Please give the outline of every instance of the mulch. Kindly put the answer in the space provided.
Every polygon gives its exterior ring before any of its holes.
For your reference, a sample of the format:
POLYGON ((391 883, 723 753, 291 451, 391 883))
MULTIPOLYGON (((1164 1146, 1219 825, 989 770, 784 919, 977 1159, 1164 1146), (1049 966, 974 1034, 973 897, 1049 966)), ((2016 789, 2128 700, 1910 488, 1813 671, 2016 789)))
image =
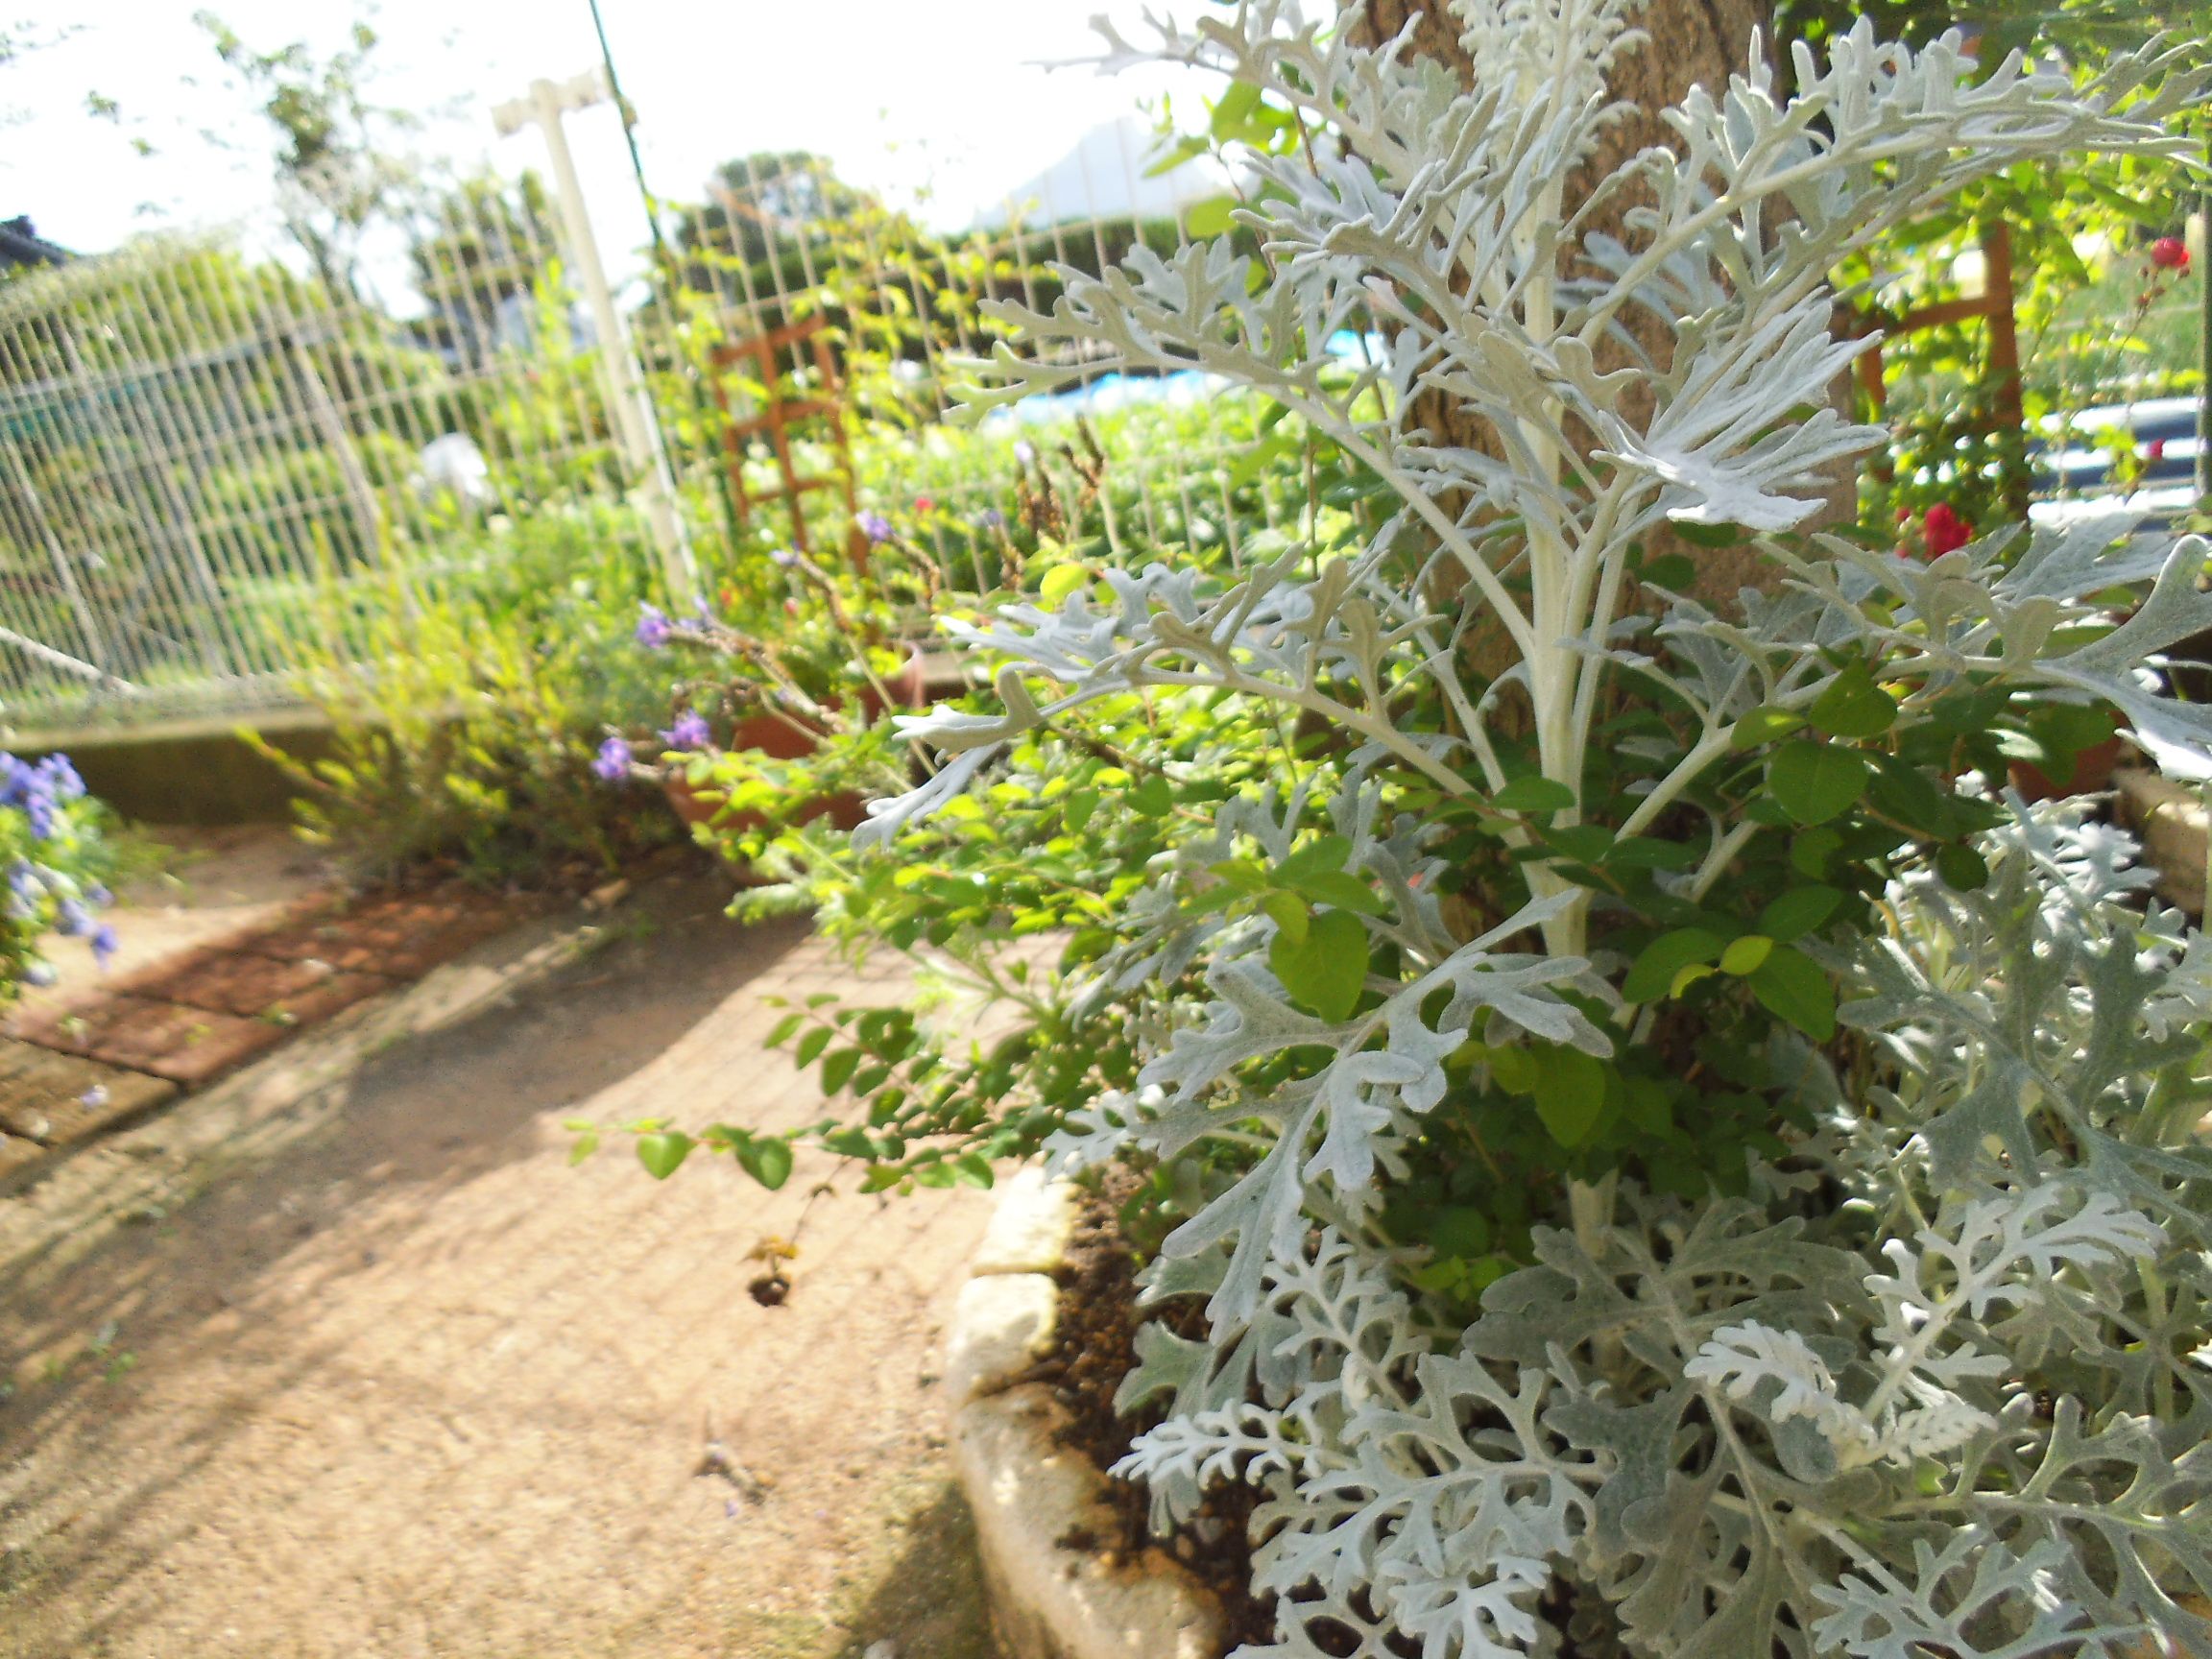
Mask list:
POLYGON ((1071 1417, 1060 1441, 1088 1457, 1106 1477, 1106 1496, 1117 1525, 1114 1537, 1071 1536, 1058 1541, 1069 1549, 1096 1551, 1110 1560, 1136 1557, 1154 1545, 1165 1550, 1219 1599, 1229 1623, 1229 1648, 1272 1640, 1274 1598, 1251 1595, 1250 1520, 1262 1495, 1241 1483, 1219 1486, 1208 1494, 1198 1515, 1162 1541, 1151 1537, 1147 1488, 1111 1475, 1111 1466, 1126 1454, 1136 1436, 1164 1419, 1165 1406, 1157 1403, 1126 1417, 1116 1414, 1113 1395, 1136 1360, 1135 1333, 1147 1317, 1166 1317, 1185 1334, 1199 1334, 1202 1310, 1194 1304, 1141 1312, 1136 1302, 1137 1256, 1122 1234, 1115 1211, 1130 1188, 1110 1173, 1104 1192, 1085 1192, 1058 1281, 1062 1289, 1058 1339, 1052 1350, 1022 1380, 1046 1383, 1071 1417))

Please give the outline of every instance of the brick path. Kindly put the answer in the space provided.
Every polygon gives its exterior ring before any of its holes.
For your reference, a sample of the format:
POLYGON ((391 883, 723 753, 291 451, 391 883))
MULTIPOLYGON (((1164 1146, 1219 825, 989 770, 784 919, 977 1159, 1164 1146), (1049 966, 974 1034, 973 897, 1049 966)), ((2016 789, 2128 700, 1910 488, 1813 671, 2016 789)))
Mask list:
POLYGON ((21 1010, 0 1028, 0 1192, 36 1179, 57 1154, 162 1105, 182 1090, 200 1087, 358 1002, 421 977, 521 919, 529 907, 450 883, 426 893, 347 900, 324 894, 288 905, 274 921, 146 965, 64 1003, 21 1010))
MULTIPOLYGON (((786 1187, 765 1193, 724 1161, 698 1155, 665 1184, 647 1179, 621 1135, 573 1168, 569 1118, 617 1125, 650 1116, 783 1131, 824 1115, 819 1088, 761 1041, 782 1015, 769 995, 900 1001, 908 992, 889 962, 856 976, 796 920, 742 928, 722 916, 727 887, 700 879, 650 886, 600 926, 598 948, 436 1031, 368 1041, 357 1061, 302 1095, 275 1080, 397 1006, 432 998, 450 970, 92 1146, 0 1208, 0 1650, 12 1659, 851 1659, 885 1640, 902 1659, 979 1659, 987 1653, 971 1525, 950 1480, 939 1369, 944 1324, 993 1199, 971 1190, 864 1197, 834 1159, 805 1149, 786 1187), (746 1295, 761 1239, 799 1237, 790 1298, 770 1310, 746 1295), (129 1198, 135 1211, 87 1246, 86 1223, 129 1198)), ((548 919, 486 943, 477 959, 550 928, 548 919)))

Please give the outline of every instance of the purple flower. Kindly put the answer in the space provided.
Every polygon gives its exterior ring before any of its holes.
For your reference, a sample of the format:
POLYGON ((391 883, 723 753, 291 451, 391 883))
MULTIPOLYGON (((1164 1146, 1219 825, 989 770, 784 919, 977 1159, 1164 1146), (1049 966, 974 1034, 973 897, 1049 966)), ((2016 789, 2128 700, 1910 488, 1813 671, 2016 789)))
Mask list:
POLYGON ((63 898, 59 904, 55 929, 64 937, 77 937, 88 934, 93 930, 93 923, 89 913, 84 904, 74 898, 63 898))
POLYGON ((990 508, 983 511, 979 517, 981 527, 990 531, 996 531, 1003 528, 1005 521, 1004 514, 998 508, 990 508))
POLYGON ((89 939, 89 947, 99 966, 104 970, 109 960, 119 949, 119 940, 115 928, 110 924, 101 924, 92 932, 89 939))
POLYGON ((637 643, 648 648, 658 648, 666 644, 671 631, 669 619, 659 608, 649 604, 643 604, 635 635, 637 643))
POLYGON ((53 832, 59 808, 52 796, 42 790, 35 790, 23 801, 23 810, 33 838, 39 840, 49 839, 53 832))
POLYGON ((600 746, 590 769, 600 778, 611 782, 621 781, 628 777, 632 761, 632 752, 630 744, 619 736, 610 736, 600 746))
POLYGON ((1027 468, 1035 463, 1037 453, 1033 445, 1025 440, 1017 441, 1013 447, 1013 454, 1019 465, 1027 468))
POLYGON ((37 868, 27 860, 17 859, 11 864, 8 874, 8 884, 15 896, 26 899, 33 899, 43 895, 45 887, 37 868))
POLYGON ((114 902, 114 894, 104 884, 95 882, 85 889, 84 898, 89 904, 95 907, 107 907, 114 902))
POLYGON ((895 532, 888 519, 877 513, 869 512, 860 515, 855 522, 871 542, 881 542, 890 540, 895 532))
MULTIPOLYGON (((795 567, 799 562, 798 555, 790 549, 780 547, 772 550, 769 555, 772 562, 780 567, 788 568, 795 567)), ((890 533, 886 523, 882 537, 870 532, 871 540, 880 541, 890 533)), ((861 522, 865 530, 871 516, 863 516, 861 522)), ((877 522, 883 522, 878 518, 877 522)))
POLYGON ((34 988, 41 989, 50 987, 56 983, 58 975, 51 964, 41 959, 30 961, 24 970, 23 976, 24 983, 34 988))
POLYGON ((696 750, 708 747, 711 734, 708 720, 696 710, 687 709, 680 713, 669 728, 660 733, 669 748, 679 750, 696 750))
POLYGON ((59 800, 67 801, 81 798, 87 792, 83 780, 66 756, 57 754, 47 757, 38 767, 38 778, 59 800))

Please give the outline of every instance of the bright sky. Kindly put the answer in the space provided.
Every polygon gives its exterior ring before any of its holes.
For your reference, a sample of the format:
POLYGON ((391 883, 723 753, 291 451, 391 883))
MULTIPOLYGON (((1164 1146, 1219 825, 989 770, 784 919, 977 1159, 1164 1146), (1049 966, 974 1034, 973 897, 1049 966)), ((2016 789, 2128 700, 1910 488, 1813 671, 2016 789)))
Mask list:
MULTIPOLYGON (((752 151, 804 149, 831 156, 842 176, 907 201, 928 189, 928 218, 957 226, 1063 156, 1087 131, 1175 84, 1194 109, 1201 84, 1032 66, 1091 53, 1090 14, 1113 8, 1135 38, 1137 0, 602 0, 619 78, 636 108, 648 182, 660 195, 695 200, 715 162, 752 151)), ((0 130, 0 218, 29 213, 41 234, 77 251, 102 251, 153 225, 265 225, 270 194, 267 132, 192 19, 196 0, 52 0, 36 10, 47 29, 75 24, 74 34, 0 72, 0 108, 19 117, 0 130), (126 120, 120 127, 85 113, 88 91, 117 100, 126 120), (133 135, 156 146, 152 158, 132 153, 133 135)), ((496 139, 489 108, 524 92, 535 76, 565 81, 598 61, 587 0, 381 0, 371 20, 381 36, 373 100, 422 113, 421 154, 465 164, 483 157, 508 175, 544 162, 536 131, 496 139)), ((612 260, 646 236, 614 114, 604 106, 570 117, 567 128, 600 238, 612 260)), ((261 51, 302 39, 321 57, 340 45, 356 10, 348 0, 212 0, 212 10, 261 51)))

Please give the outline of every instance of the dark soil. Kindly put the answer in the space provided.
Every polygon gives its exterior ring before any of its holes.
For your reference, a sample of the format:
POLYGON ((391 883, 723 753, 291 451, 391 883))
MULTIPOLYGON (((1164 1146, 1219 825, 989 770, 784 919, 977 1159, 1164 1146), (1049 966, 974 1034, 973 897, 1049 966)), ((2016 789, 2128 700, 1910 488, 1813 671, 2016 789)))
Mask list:
MULTIPOLYGON (((1074 1536, 1060 1541, 1069 1548, 1098 1551, 1110 1559, 1139 1554, 1155 1541, 1219 1598, 1228 1622, 1228 1648, 1273 1640, 1275 1598, 1251 1595, 1250 1521, 1262 1495, 1250 1486, 1226 1485, 1210 1492, 1198 1516, 1166 1539, 1155 1540, 1149 1530, 1149 1496, 1144 1486, 1108 1474, 1138 1435, 1163 1419, 1166 1410, 1157 1403, 1126 1417, 1116 1414, 1113 1398, 1123 1377, 1136 1364, 1135 1333, 1146 1316, 1136 1307, 1136 1256, 1118 1224, 1118 1201, 1126 1196, 1110 1175, 1106 1191, 1085 1193, 1059 1281, 1062 1289, 1059 1341, 1026 1379, 1048 1383, 1072 1419, 1059 1438, 1090 1458, 1107 1478, 1107 1496, 1116 1517, 1117 1534, 1109 1538, 1074 1536)), ((1198 1335, 1200 1309, 1190 1304, 1150 1314, 1169 1320, 1184 1334, 1198 1335)))
MULTIPOLYGON (((1118 1170, 1108 1172, 1103 1190, 1084 1192, 1064 1264, 1059 1272, 1061 1322, 1057 1345, 1023 1380, 1048 1383, 1072 1419, 1059 1438, 1090 1458, 1102 1473, 1118 1529, 1111 1539, 1075 1534, 1060 1541, 1066 1548, 1099 1551, 1109 1559, 1137 1555, 1156 1541, 1221 1600, 1229 1629, 1226 1650, 1274 1641, 1276 1598, 1251 1595, 1251 1521, 1262 1495, 1247 1485, 1214 1487, 1190 1526, 1157 1541, 1149 1530, 1149 1499, 1145 1487, 1109 1474, 1138 1435, 1163 1419, 1166 1408, 1157 1403, 1128 1416, 1117 1415, 1112 1402, 1121 1380, 1136 1363, 1135 1333, 1147 1318, 1164 1319, 1181 1335, 1202 1335, 1202 1309, 1193 1301, 1147 1311, 1136 1306, 1136 1254, 1119 1228, 1118 1210, 1136 1183, 1118 1170)), ((1562 1659, 1592 1659, 1620 1649, 1575 1629, 1573 1593, 1556 1583, 1538 1612, 1563 1633, 1562 1659)))

